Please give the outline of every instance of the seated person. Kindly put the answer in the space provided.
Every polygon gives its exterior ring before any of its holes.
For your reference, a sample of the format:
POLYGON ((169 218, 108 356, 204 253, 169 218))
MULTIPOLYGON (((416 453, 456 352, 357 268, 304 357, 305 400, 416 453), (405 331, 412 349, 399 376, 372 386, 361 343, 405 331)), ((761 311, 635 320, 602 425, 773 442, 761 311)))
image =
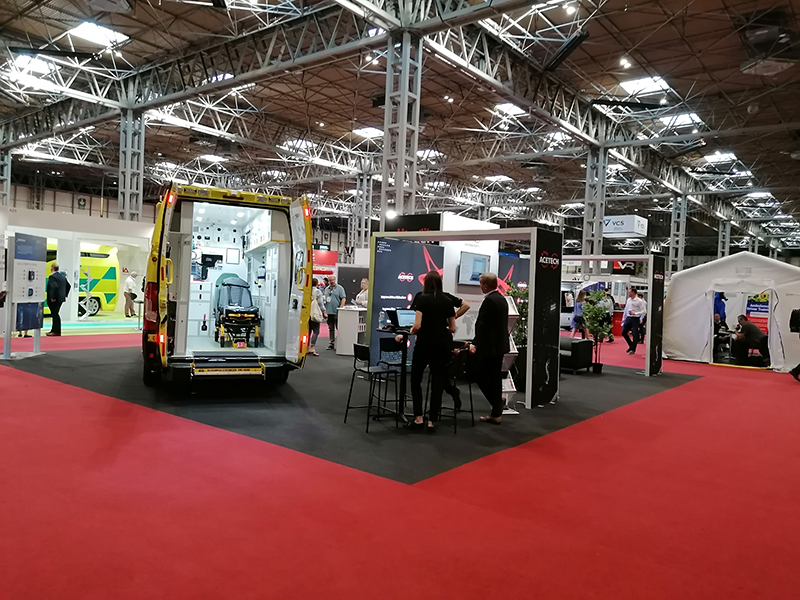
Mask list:
POLYGON ((758 349, 764 360, 768 363, 770 359, 768 347, 768 336, 764 333, 744 315, 739 315, 737 318, 739 325, 732 347, 732 353, 739 364, 746 363, 749 349, 758 349))
POLYGON ((730 342, 730 337, 727 326, 721 318, 719 313, 714 313, 714 355, 717 356, 721 348, 730 342))

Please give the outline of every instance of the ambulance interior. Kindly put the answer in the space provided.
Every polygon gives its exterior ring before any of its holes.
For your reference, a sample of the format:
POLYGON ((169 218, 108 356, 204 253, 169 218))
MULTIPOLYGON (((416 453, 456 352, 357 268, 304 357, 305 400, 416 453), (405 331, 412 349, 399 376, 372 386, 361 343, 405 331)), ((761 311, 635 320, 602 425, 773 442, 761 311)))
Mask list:
POLYGON ((169 289, 169 297, 175 312, 174 356, 243 353, 275 357, 285 356, 291 262, 291 241, 288 215, 280 210, 235 206, 185 200, 179 204, 171 222, 169 240, 169 257, 172 261, 174 277, 169 289))

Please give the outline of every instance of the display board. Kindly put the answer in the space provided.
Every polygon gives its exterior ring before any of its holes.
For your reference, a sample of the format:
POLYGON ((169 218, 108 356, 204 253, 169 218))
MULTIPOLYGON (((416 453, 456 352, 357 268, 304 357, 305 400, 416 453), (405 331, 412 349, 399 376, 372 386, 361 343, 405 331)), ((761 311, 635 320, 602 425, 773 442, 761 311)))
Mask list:
POLYGON ((337 268, 337 283, 344 288, 347 296, 347 304, 352 304, 356 296, 361 290, 361 280, 365 278, 369 280, 369 268, 365 267, 346 265, 339 265, 337 268))
POLYGON ((530 259, 526 258, 522 258, 517 254, 500 253, 499 257, 498 278, 499 287, 504 294, 512 285, 519 289, 526 289, 528 286, 528 281, 530 273, 530 259))
POLYGON ((664 256, 653 254, 652 259, 652 267, 650 271, 649 292, 650 316, 647 326, 648 364, 649 369, 647 374, 651 376, 661 373, 662 367, 662 347, 663 337, 664 303, 665 280, 666 260, 664 256))
POLYGON ((385 226, 385 231, 407 232, 410 231, 438 231, 441 227, 441 219, 442 217, 440 213, 418 213, 420 214, 398 215, 392 219, 386 219, 385 226))
POLYGON ((468 252, 461 252, 459 265, 458 282, 459 285, 465 285, 480 286, 480 275, 490 271, 490 255, 477 254, 468 252))
POLYGON ((527 374, 527 388, 532 390, 532 404, 541 406, 558 399, 559 387, 560 359, 559 345, 560 333, 561 279, 562 246, 563 240, 562 234, 542 229, 536 229, 531 259, 536 261, 532 284, 529 294, 529 328, 528 345, 533 351, 533 367, 527 374))
POLYGON ((756 325, 763 333, 769 334, 769 310, 770 296, 769 292, 764 292, 747 298, 745 313, 749 321, 756 325))
POLYGON ((16 305, 15 330, 21 331, 41 329, 43 325, 43 304, 45 300, 46 288, 47 238, 23 233, 17 233, 14 238, 14 255, 12 297, 12 302, 16 305))
MULTIPOLYGON (((409 308, 417 292, 421 291, 425 275, 431 270, 443 271, 444 249, 439 246, 379 237, 375 242, 375 252, 372 264, 369 293, 370 307, 369 330, 370 347, 373 364, 377 363, 379 352, 379 338, 391 335, 377 332, 380 311, 389 308, 409 308)), ((414 335, 410 339, 409 357, 413 354, 414 335)))

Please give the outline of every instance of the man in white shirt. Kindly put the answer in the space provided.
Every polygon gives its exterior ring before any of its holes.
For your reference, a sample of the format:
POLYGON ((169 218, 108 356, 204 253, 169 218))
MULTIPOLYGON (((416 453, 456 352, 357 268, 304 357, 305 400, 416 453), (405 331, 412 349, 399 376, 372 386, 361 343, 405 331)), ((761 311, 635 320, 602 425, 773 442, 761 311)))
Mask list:
POLYGON ((138 275, 134 272, 131 272, 124 283, 125 313, 125 317, 130 318, 136 316, 133 300, 134 300, 136 290, 135 277, 138 275))
POLYGON ((637 344, 639 343, 639 332, 641 319, 646 313, 646 306, 643 299, 638 298, 636 288, 630 288, 628 292, 628 297, 625 308, 626 316, 623 326, 622 335, 628 344, 629 348, 627 354, 635 354, 637 344))

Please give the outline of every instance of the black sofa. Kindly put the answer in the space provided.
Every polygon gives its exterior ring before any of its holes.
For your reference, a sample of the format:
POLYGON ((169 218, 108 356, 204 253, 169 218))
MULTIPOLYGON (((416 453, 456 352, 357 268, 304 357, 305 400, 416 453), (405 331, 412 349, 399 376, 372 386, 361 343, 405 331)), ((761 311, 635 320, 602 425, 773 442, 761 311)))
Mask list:
POLYGON ((582 369, 591 369, 593 362, 593 341, 567 337, 560 337, 560 367, 562 371, 572 371, 573 374, 582 369))

